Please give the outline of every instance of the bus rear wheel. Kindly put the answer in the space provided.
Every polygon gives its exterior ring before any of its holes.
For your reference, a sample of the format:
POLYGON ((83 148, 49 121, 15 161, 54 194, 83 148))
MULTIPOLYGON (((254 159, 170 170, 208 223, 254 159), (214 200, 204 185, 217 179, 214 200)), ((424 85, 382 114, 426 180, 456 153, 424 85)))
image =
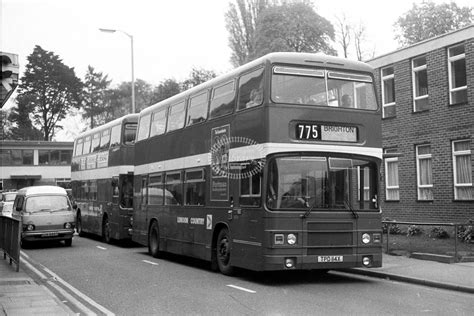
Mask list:
POLYGON ((221 273, 225 275, 231 275, 234 273, 234 269, 231 265, 230 261, 231 249, 231 238, 229 232, 227 228, 222 228, 219 232, 217 240, 216 251, 216 255, 218 267, 221 273))
POLYGON ((149 254, 155 258, 159 258, 160 256, 159 243, 159 231, 158 222, 154 221, 151 226, 149 231, 148 238, 148 250, 149 254))

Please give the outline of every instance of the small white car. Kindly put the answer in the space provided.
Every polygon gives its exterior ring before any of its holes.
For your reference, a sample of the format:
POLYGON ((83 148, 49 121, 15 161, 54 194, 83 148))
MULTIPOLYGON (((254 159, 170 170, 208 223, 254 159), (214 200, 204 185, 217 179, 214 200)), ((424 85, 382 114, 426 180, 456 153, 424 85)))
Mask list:
POLYGON ((0 215, 11 217, 12 215, 13 205, 17 192, 3 192, 2 194, 1 192, 0 211, 0 215))
POLYGON ((66 190, 60 187, 54 186, 36 186, 19 189, 13 207, 13 217, 17 216, 21 217, 22 223, 22 230, 21 235, 22 245, 25 242, 43 240, 64 240, 66 246, 71 246, 74 232, 74 216, 71 203, 69 200, 66 190))

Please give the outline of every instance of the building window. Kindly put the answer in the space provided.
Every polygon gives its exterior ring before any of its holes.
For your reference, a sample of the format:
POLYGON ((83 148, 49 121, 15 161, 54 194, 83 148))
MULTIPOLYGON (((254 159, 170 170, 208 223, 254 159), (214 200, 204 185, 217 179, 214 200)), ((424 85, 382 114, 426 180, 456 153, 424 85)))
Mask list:
POLYGON ((39 155, 39 165, 67 165, 71 164, 71 158, 72 152, 68 150, 40 150, 38 151, 39 155))
POLYGON ((414 106, 414 112, 424 111, 429 109, 428 90, 428 83, 427 68, 426 57, 422 56, 412 60, 412 72, 413 84, 414 106))
POLYGON ((396 116, 395 99, 395 89, 394 74, 394 70, 393 66, 392 66, 381 69, 382 87, 383 114, 383 118, 392 117, 396 116))
MULTIPOLYGON (((399 174, 398 170, 399 166, 398 157, 389 157, 385 159, 385 180, 386 200, 391 201, 399 201, 399 174)), ((397 152, 397 148, 392 148, 390 149, 386 149, 383 151, 387 154, 392 154, 397 152)))
POLYGON ((18 149, 1 149, 0 152, 0 158, 1 164, 2 166, 15 165, 33 165, 33 150, 29 150, 25 149, 24 150, 18 149))
POLYGON ((474 189, 472 175, 472 171, 471 148, 470 150, 471 140, 464 140, 462 141, 455 141, 452 143, 452 147, 454 178, 454 184, 455 200, 474 200, 474 189))
POLYGON ((457 45, 459 46, 452 47, 448 49, 448 59, 449 81, 450 100, 450 104, 456 104, 463 103, 467 102, 467 86, 466 65, 464 45, 457 45))
POLYGON ((433 193, 432 164, 431 145, 417 145, 416 148, 417 177, 418 196, 418 200, 433 200, 433 193))

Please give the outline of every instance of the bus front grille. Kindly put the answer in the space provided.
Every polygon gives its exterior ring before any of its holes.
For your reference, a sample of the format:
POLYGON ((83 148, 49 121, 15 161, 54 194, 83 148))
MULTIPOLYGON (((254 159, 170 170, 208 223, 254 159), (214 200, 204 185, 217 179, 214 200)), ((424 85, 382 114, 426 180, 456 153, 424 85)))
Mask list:
POLYGON ((353 246, 354 230, 352 222, 307 222, 307 235, 306 241, 307 255, 326 255, 349 254, 353 253, 353 246))

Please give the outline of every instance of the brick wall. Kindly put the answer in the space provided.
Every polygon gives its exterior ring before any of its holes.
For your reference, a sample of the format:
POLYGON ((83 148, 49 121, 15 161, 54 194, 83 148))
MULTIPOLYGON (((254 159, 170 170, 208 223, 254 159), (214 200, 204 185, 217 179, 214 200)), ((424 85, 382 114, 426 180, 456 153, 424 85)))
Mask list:
MULTIPOLYGON (((426 51, 429 95, 429 110, 421 112, 413 112, 413 103, 411 59, 400 60, 394 63, 396 103, 396 117, 384 119, 382 123, 383 148, 397 147, 402 156, 398 157, 399 167, 400 201, 386 201, 385 192, 385 170, 382 170, 383 179, 381 189, 383 216, 392 219, 411 221, 461 222, 474 218, 474 201, 454 201, 453 168, 451 141, 461 139, 471 139, 471 151, 474 153, 474 38, 465 41, 466 66, 468 93, 468 103, 453 105, 449 105, 449 95, 447 47, 438 48, 430 51, 426 51), (430 201, 418 201, 417 194, 416 161, 415 145, 431 144, 432 157, 433 193, 434 199, 430 201)), ((375 73, 379 96, 381 101, 380 67, 375 73)), ((474 154, 471 160, 474 164, 474 154)))

